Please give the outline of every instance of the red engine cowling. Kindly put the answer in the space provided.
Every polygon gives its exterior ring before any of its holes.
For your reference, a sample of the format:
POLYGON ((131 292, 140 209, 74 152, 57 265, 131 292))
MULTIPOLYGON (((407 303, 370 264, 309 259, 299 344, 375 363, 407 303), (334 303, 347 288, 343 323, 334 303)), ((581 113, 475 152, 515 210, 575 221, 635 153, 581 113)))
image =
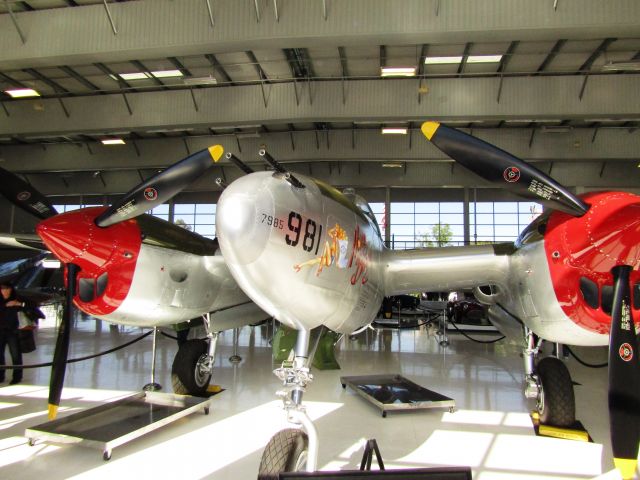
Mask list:
POLYGON ((589 211, 581 217, 575 217, 559 212, 551 213, 544 236, 545 251, 557 299, 565 314, 577 324, 589 330, 603 334, 609 334, 613 286, 612 268, 617 265, 631 265, 634 269, 630 277, 632 288, 632 308, 635 319, 640 319, 640 274, 637 269, 640 264, 640 196, 623 192, 599 192, 583 196, 584 200, 591 205, 589 211))
POLYGON ((106 315, 114 311, 124 300, 129 292, 141 244, 141 232, 135 220, 124 221, 105 228, 96 226, 94 220, 107 207, 92 207, 64 213, 42 221, 35 228, 45 244, 58 259, 65 264, 73 263, 81 267, 77 279, 78 289, 73 302, 83 311, 92 315, 106 315))

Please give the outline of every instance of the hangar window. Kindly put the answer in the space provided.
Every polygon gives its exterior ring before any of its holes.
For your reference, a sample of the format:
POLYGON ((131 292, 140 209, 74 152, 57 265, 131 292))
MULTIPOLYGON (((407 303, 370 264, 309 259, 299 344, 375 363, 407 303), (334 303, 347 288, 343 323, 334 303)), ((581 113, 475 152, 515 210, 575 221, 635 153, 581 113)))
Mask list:
POLYGON ((462 202, 392 202, 390 217, 391 247, 395 249, 405 249, 426 246, 436 246, 459 245, 464 244, 464 218, 462 202))
POLYGON ((193 231, 205 237, 213 239, 215 236, 215 226, 216 204, 174 204, 174 223, 179 224, 191 231, 193 231))
POLYGON ((532 202, 471 202, 469 206, 469 217, 471 242, 503 242, 515 240, 523 229, 542 213, 542 205, 532 202))

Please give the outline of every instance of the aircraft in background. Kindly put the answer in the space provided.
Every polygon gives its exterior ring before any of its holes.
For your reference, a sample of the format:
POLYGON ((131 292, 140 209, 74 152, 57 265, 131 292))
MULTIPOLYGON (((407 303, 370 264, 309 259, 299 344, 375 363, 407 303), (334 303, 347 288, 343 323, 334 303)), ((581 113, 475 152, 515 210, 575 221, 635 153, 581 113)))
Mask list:
POLYGON ((287 429, 273 436, 262 457, 276 456, 283 461, 272 462, 265 474, 306 464, 306 470, 314 470, 317 456, 317 435, 302 406, 303 393, 312 378, 308 368, 310 330, 321 325, 342 333, 350 333, 372 322, 384 297, 411 292, 473 289, 477 299, 489 305, 489 317, 501 331, 524 336, 526 396, 536 398, 542 423, 567 427, 575 422, 575 400, 570 374, 562 361, 552 356, 538 360, 542 340, 572 345, 609 345, 609 404, 611 437, 616 466, 626 479, 635 473, 640 435, 640 363, 634 326, 640 309, 640 197, 626 192, 603 192, 577 196, 534 167, 486 142, 435 122, 425 122, 421 129, 427 139, 457 162, 499 187, 544 204, 547 210, 524 230, 515 243, 391 251, 384 246, 376 220, 366 202, 352 191, 341 192, 317 179, 289 172, 263 150, 259 152, 276 170, 250 173, 229 184, 218 201, 216 224, 218 238, 228 269, 246 294, 269 315, 299 331, 293 360, 274 372, 285 384, 284 404, 290 420, 307 430, 287 429))
POLYGON ((175 393, 198 395, 205 393, 212 375, 217 335, 219 331, 264 320, 268 316, 242 292, 230 274, 220 253, 217 242, 160 219, 143 213, 168 200, 198 177, 223 155, 223 149, 219 144, 191 155, 137 186, 111 207, 90 207, 59 214, 45 197, 13 173, 0 169, 0 192, 12 203, 41 219, 36 228, 39 237, 24 235, 19 238, 2 237, 3 244, 15 249, 22 247, 41 253, 48 249, 64 266, 66 300, 55 348, 49 395, 49 417, 55 418, 60 401, 67 360, 71 325, 72 305, 92 316, 112 323, 142 327, 155 327, 173 325, 202 316, 209 340, 190 340, 180 345, 172 366, 172 382, 175 393))

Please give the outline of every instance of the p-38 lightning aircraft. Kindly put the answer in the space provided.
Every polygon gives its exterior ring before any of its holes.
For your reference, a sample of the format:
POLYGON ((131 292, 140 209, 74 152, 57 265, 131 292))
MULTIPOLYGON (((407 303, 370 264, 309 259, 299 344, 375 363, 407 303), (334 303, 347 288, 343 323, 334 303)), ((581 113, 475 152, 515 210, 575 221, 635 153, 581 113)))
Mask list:
POLYGON ((546 357, 536 362, 541 341, 588 346, 609 345, 609 404, 611 437, 616 466, 626 479, 635 473, 640 435, 640 367, 636 329, 640 303, 640 196, 622 192, 602 192, 577 196, 531 165, 477 138, 434 122, 425 122, 421 129, 426 138, 457 162, 496 185, 544 204, 548 209, 523 231, 515 243, 393 251, 385 248, 375 219, 365 200, 352 193, 343 193, 316 179, 288 172, 262 149, 260 153, 276 170, 251 173, 232 182, 222 193, 217 208, 217 235, 228 269, 246 294, 268 314, 298 331, 294 360, 274 372, 285 384, 285 407, 293 423, 302 424, 307 433, 292 428, 278 433, 270 441, 263 456, 264 474, 296 465, 313 471, 318 448, 314 427, 300 408, 304 390, 311 379, 307 365, 310 329, 322 325, 340 333, 350 333, 373 320, 384 296, 413 292, 473 289, 478 299, 489 305, 490 319, 505 333, 517 326, 524 338, 526 394, 536 398, 542 423, 567 427, 576 420, 573 388, 567 368, 557 357, 546 357), (268 466, 265 461, 284 445, 283 454, 268 466))
POLYGON ((172 382, 175 393, 203 395, 208 387, 214 362, 217 332, 268 318, 239 288, 231 276, 219 251, 217 242, 160 219, 143 213, 168 200, 197 178, 224 154, 222 147, 217 145, 191 155, 137 186, 110 207, 90 207, 59 214, 45 197, 15 174, 0 168, 0 192, 12 203, 41 219, 36 228, 38 236, 18 236, 14 239, 4 238, 4 243, 14 247, 46 248, 65 265, 66 300, 54 354, 49 397, 49 417, 55 418, 60 401, 69 347, 72 305, 92 316, 112 323, 142 327, 156 327, 172 325, 202 316, 209 341, 190 340, 180 345, 172 367, 172 382))

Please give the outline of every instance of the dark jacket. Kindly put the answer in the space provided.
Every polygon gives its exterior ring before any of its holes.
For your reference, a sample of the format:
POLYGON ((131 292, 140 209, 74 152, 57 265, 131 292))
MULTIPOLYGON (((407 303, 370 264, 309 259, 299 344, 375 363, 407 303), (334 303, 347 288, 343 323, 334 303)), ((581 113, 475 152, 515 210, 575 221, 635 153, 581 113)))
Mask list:
POLYGON ((27 308, 27 306, 23 307, 7 307, 5 303, 14 300, 22 302, 25 301, 14 294, 9 299, 5 301, 4 298, 0 298, 0 333, 4 333, 17 331, 19 326, 18 316, 18 312, 27 308))

